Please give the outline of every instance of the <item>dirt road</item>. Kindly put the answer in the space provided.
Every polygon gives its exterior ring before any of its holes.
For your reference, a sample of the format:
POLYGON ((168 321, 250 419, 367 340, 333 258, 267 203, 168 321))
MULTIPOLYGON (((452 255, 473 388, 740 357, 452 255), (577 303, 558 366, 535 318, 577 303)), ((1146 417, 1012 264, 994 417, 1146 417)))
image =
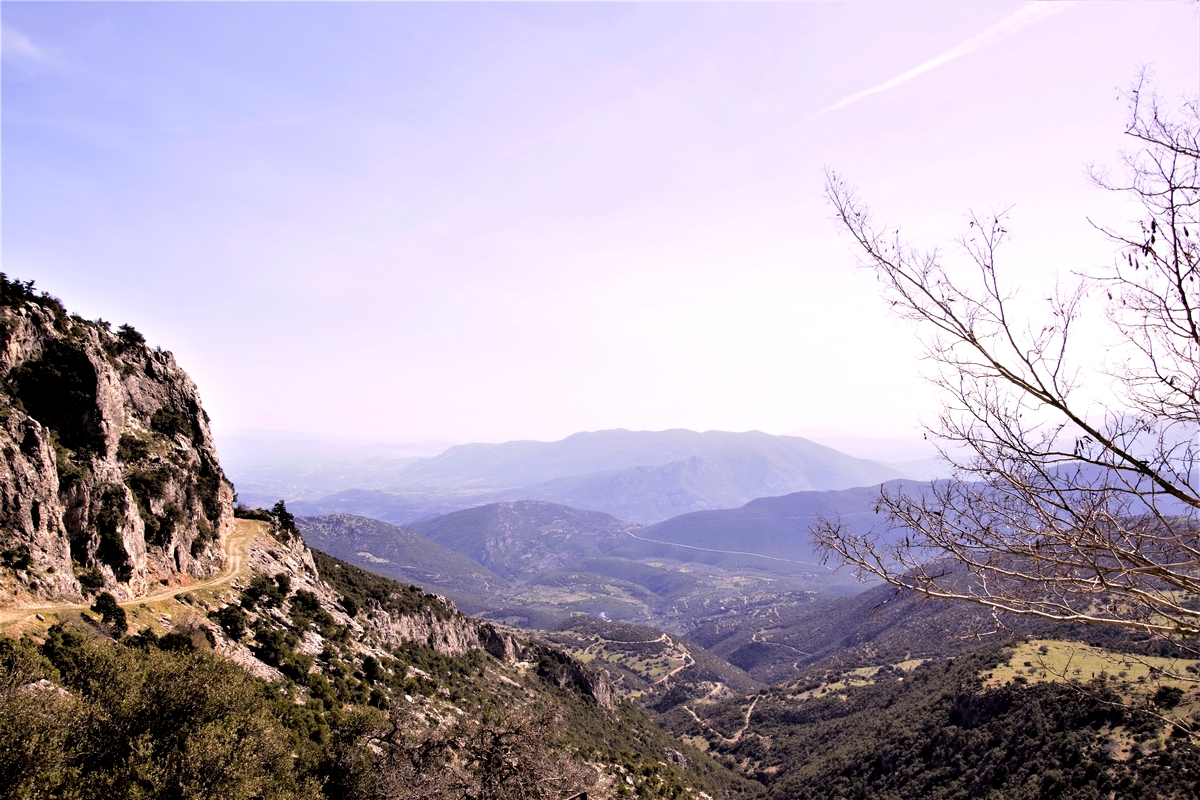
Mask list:
MULTIPOLYGON (((244 558, 246 546, 253 537, 258 534, 261 523, 250 520, 236 519, 234 531, 226 541, 226 565, 224 570, 216 576, 191 584, 174 587, 118 603, 122 606, 134 606, 171 598, 183 593, 214 587, 229 583, 245 570, 244 558)), ((0 609, 0 626, 25 620, 39 613, 88 610, 90 604, 55 603, 0 609)))

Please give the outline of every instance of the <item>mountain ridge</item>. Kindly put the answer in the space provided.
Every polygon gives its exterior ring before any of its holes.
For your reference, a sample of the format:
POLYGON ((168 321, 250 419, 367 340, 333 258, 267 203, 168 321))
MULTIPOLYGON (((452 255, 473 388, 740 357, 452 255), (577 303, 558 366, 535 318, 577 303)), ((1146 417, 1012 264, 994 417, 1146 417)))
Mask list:
POLYGON ((440 456, 405 466, 392 489, 351 489, 292 505, 305 516, 319 516, 334 513, 362 514, 403 525, 441 514, 496 502, 540 500, 584 510, 601 511, 627 521, 649 524, 691 511, 736 507, 758 497, 872 485, 903 478, 903 473, 880 463, 856 458, 799 437, 781 437, 755 431, 740 433, 713 431, 698 433, 681 429, 657 432, 618 430, 575 434, 557 442, 513 442, 496 445, 474 444, 452 447, 440 456))

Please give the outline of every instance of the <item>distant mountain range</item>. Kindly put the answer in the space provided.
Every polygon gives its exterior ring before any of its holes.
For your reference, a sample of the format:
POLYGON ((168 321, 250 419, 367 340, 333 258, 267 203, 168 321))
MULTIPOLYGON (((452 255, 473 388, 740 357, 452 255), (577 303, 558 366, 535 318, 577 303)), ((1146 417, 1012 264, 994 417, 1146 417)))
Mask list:
POLYGON ((582 560, 601 557, 632 528, 636 527, 601 512, 585 511, 538 501, 493 504, 457 512, 409 526, 413 533, 479 562, 507 580, 533 578, 555 570, 572 569, 582 560))
MULTIPOLYGON (((558 442, 519 441, 500 444, 460 444, 434 457, 360 462, 361 484, 317 498, 308 490, 296 497, 283 496, 297 513, 313 516, 346 513, 363 515, 403 525, 452 511, 502 501, 541 500, 579 509, 601 511, 630 522, 654 523, 688 512, 737 507, 759 497, 877 485, 910 476, 886 464, 850 456, 800 437, 771 435, 755 431, 741 433, 677 431, 645 432, 616 430, 576 434, 558 442)), ((271 496, 254 494, 265 488, 263 482, 242 484, 240 474, 233 472, 245 502, 273 503, 271 496)), ((346 485, 346 475, 337 478, 331 485, 346 485)), ((265 468, 260 465, 253 474, 261 478, 265 468)))
POLYGON ((840 521, 857 534, 875 531, 887 533, 887 519, 875 510, 881 490, 918 494, 927 485, 912 481, 891 481, 878 486, 838 490, 799 492, 777 497, 762 497, 737 508, 688 513, 636 530, 629 535, 637 544, 623 546, 620 552, 631 554, 635 551, 644 556, 655 554, 679 556, 684 549, 692 552, 691 560, 729 568, 751 566, 772 571, 790 572, 817 568, 820 558, 813 548, 810 530, 821 518, 840 521))
POLYGON ((455 512, 402 527, 348 513, 297 518, 307 543, 366 569, 449 596, 466 609, 512 623, 543 625, 577 611, 682 631, 735 603, 807 602, 813 593, 842 595, 858 590, 853 574, 824 567, 812 547, 809 527, 821 516, 841 519, 858 531, 885 527, 873 509, 879 489, 859 488, 758 499, 738 508, 684 514, 645 528, 604 513, 533 500, 495 503, 455 512))

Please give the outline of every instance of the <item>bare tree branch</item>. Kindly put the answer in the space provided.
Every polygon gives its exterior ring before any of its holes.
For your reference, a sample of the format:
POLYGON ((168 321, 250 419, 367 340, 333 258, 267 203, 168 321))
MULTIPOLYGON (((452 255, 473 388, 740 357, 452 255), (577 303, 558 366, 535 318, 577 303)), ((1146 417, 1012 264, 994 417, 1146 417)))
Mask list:
POLYGON ((834 172, 827 173, 826 197, 898 315, 917 324, 946 402, 933 429, 959 479, 931 485, 925 492, 882 493, 879 506, 890 522, 890 532, 856 535, 836 521, 824 520, 812 530, 826 557, 847 562, 860 572, 931 597, 971 601, 1014 615, 1131 628, 1172 638, 1200 634, 1200 493, 1196 482, 1200 443, 1200 111, 1195 100, 1169 111, 1141 80, 1129 94, 1128 132, 1137 148, 1123 155, 1126 177, 1120 184, 1095 166, 1090 170, 1098 186, 1139 199, 1145 216, 1132 232, 1097 226, 1117 248, 1114 266, 1099 274, 1077 273, 1048 300, 1043 318, 1032 320, 1018 313, 997 258, 1007 234, 1004 212, 971 217, 959 245, 969 270, 951 271, 941 250, 922 251, 904 241, 898 229, 877 225, 852 188, 834 172), (1121 344, 1114 363, 1090 364, 1075 361, 1071 338, 1090 292, 1104 292, 1107 322, 1121 344), (1116 385, 1116 400, 1099 415, 1074 397, 1085 378, 1098 377, 1116 385))

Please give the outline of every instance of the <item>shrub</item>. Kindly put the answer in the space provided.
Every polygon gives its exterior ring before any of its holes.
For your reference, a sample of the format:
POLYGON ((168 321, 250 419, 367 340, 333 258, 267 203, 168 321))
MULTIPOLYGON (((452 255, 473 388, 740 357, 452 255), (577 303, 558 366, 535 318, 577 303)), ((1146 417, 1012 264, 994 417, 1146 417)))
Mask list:
POLYGON ((1155 705, 1164 710, 1174 708, 1179 705, 1185 693, 1180 688, 1173 686, 1161 686, 1154 695, 1154 701, 1155 705))
POLYGON ((210 615, 217 623, 231 640, 238 641, 245 635, 247 617, 241 606, 229 605, 214 612, 210 615))
POLYGON ((76 578, 82 588, 89 591, 94 591, 103 587, 105 582, 103 576, 96 567, 88 567, 90 568, 81 569, 76 572, 76 578))
POLYGON ((128 626, 126 612, 117 602, 114 596, 107 592, 100 592, 90 609, 101 615, 104 622, 112 627, 114 635, 119 638, 125 635, 128 626))
POLYGON ((101 537, 97 553, 100 558, 119 572, 127 571, 128 560, 121 532, 125 518, 126 508, 125 492, 122 487, 113 485, 106 488, 101 495, 100 509, 94 520, 94 524, 101 537))
POLYGON ((120 460, 127 462, 135 462, 140 461, 148 457, 150 453, 149 443, 144 439, 124 432, 119 439, 117 455, 120 460))
POLYGON ((127 324, 122 324, 118 329, 118 338, 124 350, 133 347, 145 346, 146 341, 143 335, 131 326, 127 324))
POLYGON ((186 416, 178 411, 163 406, 152 415, 150 423, 151 429, 170 438, 174 438, 181 434, 190 434, 191 427, 186 416))
POLYGON ((0 271, 0 307, 19 307, 32 300, 36 300, 37 296, 34 288, 35 282, 31 280, 27 281, 14 280, 10 281, 4 273, 0 271))
POLYGON ((281 536, 285 541, 295 538, 299 536, 299 532, 295 524, 294 517, 287 509, 284 501, 280 500, 273 507, 270 513, 278 523, 279 529, 281 536))
POLYGON ((197 519, 197 532, 191 544, 190 551, 193 557, 198 557, 214 538, 212 528, 207 519, 202 516, 197 519))
POLYGON ((278 583, 260 573, 256 573, 251 580, 250 584, 243 590, 241 600, 242 607, 248 610, 252 610, 260 603, 267 607, 279 605, 283 598, 278 583))
POLYGON ((21 544, 16 545, 16 546, 0 551, 0 564, 15 570, 23 570, 28 569, 31 565, 31 560, 28 546, 21 544))
POLYGON ((298 777, 290 737, 263 686, 235 665, 203 653, 127 647, 110 643, 89 643, 60 629, 40 648, 59 673, 51 675, 70 693, 65 699, 46 691, 36 700, 51 711, 51 703, 71 703, 70 714, 23 714, 0 726, 0 768, 7 775, 7 765, 23 750, 38 744, 36 781, 27 792, 5 780, 4 796, 31 797, 75 797, 84 800, 123 797, 169 798, 212 797, 246 800, 253 798, 315 798, 321 795, 298 777), (49 723, 55 736, 42 734, 49 723))
POLYGON ((260 508, 252 509, 247 507, 240 503, 234 506, 234 518, 254 520, 268 522, 272 522, 274 519, 269 511, 260 508))

